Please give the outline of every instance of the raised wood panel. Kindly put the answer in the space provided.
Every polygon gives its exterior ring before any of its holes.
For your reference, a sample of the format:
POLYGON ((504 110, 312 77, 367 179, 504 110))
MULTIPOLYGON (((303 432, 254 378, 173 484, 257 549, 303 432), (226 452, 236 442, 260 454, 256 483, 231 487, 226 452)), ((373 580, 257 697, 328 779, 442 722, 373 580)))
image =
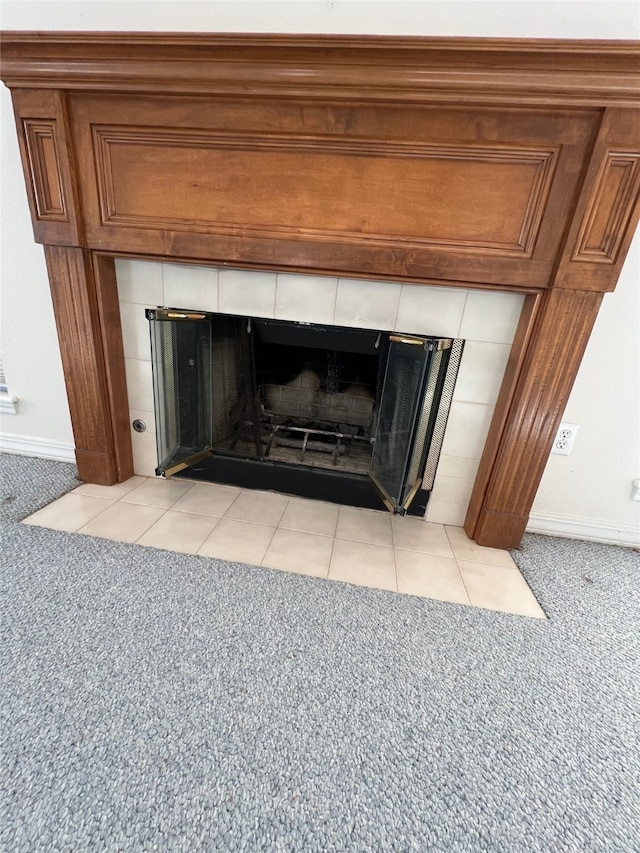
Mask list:
POLYGON ((69 218, 67 214, 59 160, 56 147, 55 134, 55 121, 47 122, 25 119, 23 123, 33 183, 38 218, 69 222, 69 218))
POLYGON ((640 153, 629 153, 622 151, 609 151, 604 159, 595 190, 591 199, 589 208, 585 214, 572 261, 615 264, 630 221, 637 205, 640 194, 640 153))
POLYGON ((640 216, 640 110, 627 110, 608 109, 604 111, 601 128, 592 154, 580 197, 571 221, 565 248, 562 254, 556 278, 557 286, 582 290, 608 291, 614 289, 629 246, 640 216))
POLYGON ((90 255, 82 249, 50 246, 45 246, 45 253, 74 435, 79 478, 107 485, 117 481, 114 443, 106 381, 101 331, 90 255))
POLYGON ((126 227, 239 234, 277 239, 297 237, 308 240, 349 242, 366 241, 368 245, 391 248, 401 239, 404 249, 425 247, 503 256, 530 257, 539 229, 557 158, 557 149, 531 150, 514 146, 439 146, 282 135, 278 138, 242 135, 233 136, 149 128, 93 127, 102 223, 126 227))
POLYGON ((74 135, 79 155, 89 245, 102 250, 148 252, 215 261, 360 275, 537 287, 548 285, 563 238, 562 224, 575 197, 601 120, 598 112, 562 112, 556 115, 526 110, 511 112, 488 109, 479 114, 459 107, 372 105, 186 99, 92 98, 80 94, 71 99, 74 135), (140 120, 153 112, 153 126, 140 120))
POLYGON ((82 243, 78 202, 75 187, 75 165, 66 107, 66 99, 59 91, 21 90, 12 94, 21 155, 35 238, 39 242, 58 245, 78 245, 82 243))

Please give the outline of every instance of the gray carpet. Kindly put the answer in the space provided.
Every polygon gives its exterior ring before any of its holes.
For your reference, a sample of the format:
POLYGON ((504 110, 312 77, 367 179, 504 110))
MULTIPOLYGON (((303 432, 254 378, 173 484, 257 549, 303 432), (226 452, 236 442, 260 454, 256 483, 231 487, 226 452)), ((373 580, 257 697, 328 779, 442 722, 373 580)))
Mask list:
POLYGON ((74 468, 64 464, 4 455, 2 462, 4 537, 2 549, 0 847, 7 851, 605 851, 640 850, 640 799, 639 554, 626 549, 528 535, 515 557, 550 619, 545 622, 238 565, 20 525, 15 522, 74 486, 74 468))

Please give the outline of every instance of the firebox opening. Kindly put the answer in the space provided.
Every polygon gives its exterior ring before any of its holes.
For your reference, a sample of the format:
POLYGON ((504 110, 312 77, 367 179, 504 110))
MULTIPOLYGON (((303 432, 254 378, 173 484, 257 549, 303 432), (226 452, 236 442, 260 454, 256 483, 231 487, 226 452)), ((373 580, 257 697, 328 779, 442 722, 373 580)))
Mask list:
MULTIPOLYGON (((252 320, 252 353, 262 448, 261 458, 292 465, 303 465, 366 475, 370 466, 374 419, 382 381, 380 353, 381 336, 377 332, 338 329, 314 325, 300 325, 276 321, 252 320)), ((246 419, 233 437, 217 444, 215 450, 235 452, 243 456, 253 456, 256 452, 252 419, 246 419)))
POLYGON ((258 488, 267 488, 345 503, 382 508, 382 501, 391 511, 424 513, 431 484, 425 482, 425 468, 435 468, 443 429, 440 405, 451 354, 452 340, 400 336, 380 331, 202 313, 177 309, 159 309, 146 312, 151 324, 159 476, 174 474, 258 488))

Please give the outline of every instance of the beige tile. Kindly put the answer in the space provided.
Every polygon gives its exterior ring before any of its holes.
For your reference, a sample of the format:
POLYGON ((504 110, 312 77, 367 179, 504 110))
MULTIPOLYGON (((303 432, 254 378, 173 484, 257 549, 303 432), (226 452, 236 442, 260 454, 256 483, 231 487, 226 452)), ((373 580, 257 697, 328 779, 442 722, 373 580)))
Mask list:
POLYGON ((213 530, 219 519, 208 516, 168 510, 137 540, 137 544, 148 546, 189 554, 195 554, 213 530))
POLYGON ((133 543, 162 516, 165 510, 159 507, 146 506, 121 502, 112 505, 99 516, 83 526, 78 532, 88 535, 129 543, 133 543))
POLYGON ((426 517, 429 522, 445 525, 463 526, 465 520, 470 499, 474 484, 474 479, 465 480, 441 475, 437 475, 428 503, 426 517))
POLYGON ((108 486, 86 483, 73 490, 72 494, 80 494, 112 500, 118 500, 131 491, 145 482, 145 478, 138 476, 134 476, 124 482, 108 486))
POLYGON ((130 426, 130 432, 135 474, 146 478, 155 476, 155 472, 158 465, 155 429, 155 417, 153 413, 133 409, 129 409, 129 416, 130 425, 137 419, 144 421, 147 427, 145 432, 139 433, 130 426))
POLYGON ((275 315, 278 319, 329 324, 333 323, 335 305, 338 282, 336 278, 315 276, 278 274, 276 289, 276 304, 275 315))
POLYGON ((452 558, 395 549, 398 591, 402 593, 456 603, 469 605, 470 603, 457 562, 452 558))
POLYGON ((444 438, 442 453, 445 455, 480 460, 493 415, 494 407, 489 405, 454 401, 451 407, 444 438))
POLYGON ((203 311, 218 312, 218 270, 214 268, 201 267, 184 264, 163 264, 164 300, 163 304, 169 307, 185 308, 203 311))
POLYGON ((330 536, 335 536, 339 510, 339 505, 316 501, 303 500, 292 498, 289 502, 279 525, 282 528, 330 536))
POLYGON ((391 517, 389 513, 351 507, 341 506, 339 512, 336 534, 336 538, 355 541, 370 544, 391 547, 393 543, 391 528, 391 517))
POLYGON ((468 340, 498 342, 510 344, 513 339, 524 300, 523 296, 518 294, 481 291, 470 291, 466 303, 459 336, 468 340))
POLYGON ((145 307, 134 303, 120 302, 120 309, 124 354, 126 358, 140 359, 151 361, 150 326, 145 314, 145 307))
POLYGON ((223 518, 218 523, 211 534, 205 541, 198 551, 199 555, 255 565, 260 565, 275 532, 275 527, 223 518))
POLYGON ((125 368, 128 397, 130 408, 150 412, 154 411, 153 382, 151 362, 139 359, 125 358, 125 368))
POLYGON ((375 588, 393 591, 397 591, 397 585, 393 549, 388 547, 366 544, 358 542, 336 539, 334 545, 329 571, 329 579, 375 588))
POLYGON ((241 489, 233 487, 211 484, 203 484, 197 483, 192 485, 188 492, 175 503, 171 510, 219 517, 224 516, 226 512, 241 493, 241 489))
POLYGON ((260 524, 277 527, 285 511, 289 498, 285 496, 269 492, 243 490, 225 514, 228 518, 260 524))
POLYGON ((363 281, 339 278, 334 319, 336 325, 349 326, 360 328, 392 330, 396 328, 396 323, 401 286, 395 283, 375 281, 363 281))
POLYGON ((510 346, 506 344, 485 342, 466 341, 459 372, 457 377, 453 399, 456 402, 463 402, 494 405, 497 399, 510 352, 510 346))
POLYGON ((479 460, 442 454, 438 462, 437 473, 438 477, 445 476, 452 478, 467 480, 475 480, 476 475, 479 467, 479 460))
POLYGON ((417 518, 393 516, 391 520, 393 536, 393 544, 396 549, 419 552, 453 558, 453 553, 444 525, 431 523, 417 518))
POLYGON ((113 505, 113 501, 88 495, 73 492, 63 496, 25 519, 24 524, 39 526, 67 532, 75 532, 88 522, 113 505))
POLYGON ((396 330, 400 332, 454 337, 458 337, 468 291, 459 289, 408 284, 403 284, 399 304, 396 330))
POLYGON ((509 551, 481 546, 468 538, 464 530, 460 527, 446 526, 446 531, 456 559, 510 568, 517 568, 509 551))
POLYGON ((327 578, 329 566, 334 541, 332 537, 285 529, 278 529, 275 533, 261 565, 268 567, 306 575, 327 578))
POLYGON ((138 504, 148 506, 154 506, 166 509, 170 508, 192 488, 191 484, 172 479, 158 478, 149 478, 139 486, 125 495, 121 500, 126 503, 138 504))
POLYGON ((163 305, 162 263, 157 262, 149 262, 137 260, 121 259, 116 259, 115 264, 119 300, 145 305, 163 305))
POLYGON ((459 560, 458 562, 462 576, 470 601, 473 606, 514 614, 538 618, 547 618, 536 600, 527 583, 517 568, 509 568, 459 560))
POLYGON ((227 313, 270 318, 274 317, 275 311, 276 283, 276 273, 247 270, 231 270, 225 269, 219 271, 219 309, 221 313, 227 313))

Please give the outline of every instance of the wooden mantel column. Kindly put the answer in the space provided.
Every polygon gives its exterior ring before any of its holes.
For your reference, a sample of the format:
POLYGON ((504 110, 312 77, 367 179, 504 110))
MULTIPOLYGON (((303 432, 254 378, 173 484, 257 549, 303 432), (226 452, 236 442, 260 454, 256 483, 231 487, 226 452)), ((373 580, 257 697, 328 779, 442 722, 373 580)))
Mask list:
POLYGON ((469 506, 465 529, 479 544, 505 548, 519 545, 547 458, 604 294, 615 286, 640 214, 640 49, 637 42, 135 33, 2 33, 1 79, 11 89, 35 239, 44 245, 75 439, 79 477, 108 485, 133 474, 122 338, 113 259, 117 256, 413 283, 525 294, 525 304, 469 506))
MULTIPOLYGON (((114 440, 113 422, 118 419, 114 411, 114 398, 110 396, 104 350, 105 343, 102 331, 91 252, 79 248, 44 245, 45 254, 76 447, 76 460, 79 478, 88 482, 110 485, 133 475, 130 444, 118 449, 114 440)), ((126 392, 121 401, 126 401, 126 392)))
POLYGON ((470 503, 465 526, 468 535, 480 544, 492 547, 518 547, 527 526, 530 509, 534 499, 580 363, 603 297, 602 293, 553 289, 541 295, 528 346, 506 417, 499 402, 492 436, 500 436, 496 449, 488 442, 483 462, 470 503))

